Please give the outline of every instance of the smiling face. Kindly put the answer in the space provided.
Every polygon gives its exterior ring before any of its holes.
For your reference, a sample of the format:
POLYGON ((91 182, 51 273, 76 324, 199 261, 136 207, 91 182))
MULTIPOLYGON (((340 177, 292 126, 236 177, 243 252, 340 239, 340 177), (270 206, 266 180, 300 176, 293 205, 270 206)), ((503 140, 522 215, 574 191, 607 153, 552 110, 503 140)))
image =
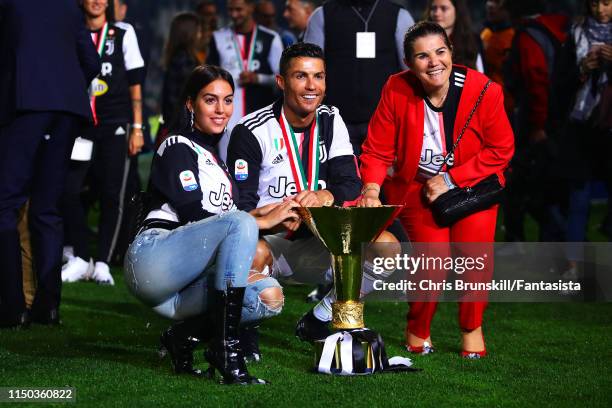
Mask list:
POLYGON ((412 49, 412 56, 407 63, 410 68, 418 78, 422 84, 426 92, 429 94, 443 88, 448 83, 452 68, 452 53, 441 35, 431 34, 416 39, 413 44, 412 49))
POLYGON ((455 24, 456 16, 456 9, 451 0, 433 0, 431 4, 429 19, 434 22, 441 26, 450 34, 455 24))
POLYGON ((83 0, 83 8, 85 12, 88 17, 93 18, 99 17, 104 14, 108 5, 108 0, 83 0))
POLYGON ((290 112, 301 118, 306 118, 311 115, 314 115, 316 108, 320 105, 325 94, 326 87, 325 78, 325 65, 323 60, 319 58, 305 57, 296 57, 291 60, 287 69, 283 75, 277 75, 277 83, 279 87, 284 93, 284 103, 290 112))
POLYGON ((217 79, 210 83, 199 91, 194 102, 189 98, 186 105, 188 109, 194 113, 194 128, 206 134, 219 134, 223 132, 233 112, 233 92, 229 83, 222 79, 217 79))

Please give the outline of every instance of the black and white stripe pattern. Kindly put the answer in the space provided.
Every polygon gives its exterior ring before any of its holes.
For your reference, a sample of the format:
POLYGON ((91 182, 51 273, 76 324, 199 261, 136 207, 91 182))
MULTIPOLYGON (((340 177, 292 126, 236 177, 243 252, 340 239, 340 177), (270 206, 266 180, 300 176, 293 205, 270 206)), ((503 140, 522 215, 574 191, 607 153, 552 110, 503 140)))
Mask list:
POLYGON ((324 113, 329 114, 327 115, 332 115, 333 111, 331 106, 327 105, 321 105, 317 108, 317 111, 319 114, 324 113))
POLYGON ((465 78, 466 77, 465 74, 455 71, 454 72, 454 82, 455 86, 462 87, 464 86, 465 78))
POLYGON ((247 127, 251 131, 260 126, 269 120, 274 118, 274 114, 271 108, 269 109, 265 109, 257 112, 252 116, 242 122, 243 125, 247 127))

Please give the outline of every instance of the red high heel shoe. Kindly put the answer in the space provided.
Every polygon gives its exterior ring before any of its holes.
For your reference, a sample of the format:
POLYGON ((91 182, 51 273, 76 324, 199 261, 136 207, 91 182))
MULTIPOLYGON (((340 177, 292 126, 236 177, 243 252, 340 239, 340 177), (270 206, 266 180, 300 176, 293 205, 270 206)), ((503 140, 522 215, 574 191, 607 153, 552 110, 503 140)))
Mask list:
POLYGON ((425 341, 422 346, 416 346, 406 345, 406 350, 411 353, 416 354, 426 355, 435 352, 435 350, 431 344, 429 342, 425 341))
MULTIPOLYGON (((479 359, 484 357, 487 355, 486 346, 486 344, 484 348, 482 351, 473 352, 475 351, 470 351, 462 350, 461 352, 461 356, 462 358, 471 359, 479 359)), ((483 343, 483 345, 485 344, 484 340, 484 336, 485 335, 481 334, 483 343)))
POLYGON ((487 355, 487 351, 485 350, 477 352, 465 351, 464 349, 461 353, 461 357, 468 359, 479 359, 484 357, 487 355))

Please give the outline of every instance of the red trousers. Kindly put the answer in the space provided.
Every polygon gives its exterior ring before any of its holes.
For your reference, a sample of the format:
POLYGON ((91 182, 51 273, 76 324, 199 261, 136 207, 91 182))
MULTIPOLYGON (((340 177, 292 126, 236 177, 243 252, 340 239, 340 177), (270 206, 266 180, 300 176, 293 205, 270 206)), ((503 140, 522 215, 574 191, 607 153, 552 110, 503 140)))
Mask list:
MULTIPOLYGON (((399 215, 400 220, 409 235, 410 240, 415 243, 440 242, 493 242, 495 231, 498 206, 467 216, 449 227, 439 227, 433 219, 432 214, 423 197, 422 190, 423 184, 413 181, 408 189, 406 206, 399 215)), ((434 299, 427 302, 411 302, 407 318, 406 334, 410 333, 424 340, 430 336, 430 327, 438 303, 434 299)), ((471 331, 481 326, 483 314, 488 303, 484 302, 459 302, 459 323, 462 330, 471 331)), ((489 266, 492 274, 492 262, 489 266)), ((439 253, 440 246, 436 245, 439 253)), ((450 253, 450 248, 446 251, 450 253)))

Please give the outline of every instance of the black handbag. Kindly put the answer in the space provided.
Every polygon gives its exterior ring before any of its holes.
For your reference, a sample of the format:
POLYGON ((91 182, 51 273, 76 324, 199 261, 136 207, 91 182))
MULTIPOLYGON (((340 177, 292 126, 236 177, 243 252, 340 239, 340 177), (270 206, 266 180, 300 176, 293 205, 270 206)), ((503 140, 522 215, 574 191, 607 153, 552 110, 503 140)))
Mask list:
MULTIPOLYGON (((434 219, 439 226, 446 227, 467 216, 486 209, 500 202, 503 195, 504 188, 501 184, 497 174, 492 174, 473 186, 461 188, 454 188, 441 195, 429 205, 430 206, 434 219)), ((482 99, 488 88, 493 83, 489 80, 482 91, 474 107, 470 113, 465 124, 453 146, 446 156, 438 171, 438 175, 452 155, 461 139, 482 99)))

